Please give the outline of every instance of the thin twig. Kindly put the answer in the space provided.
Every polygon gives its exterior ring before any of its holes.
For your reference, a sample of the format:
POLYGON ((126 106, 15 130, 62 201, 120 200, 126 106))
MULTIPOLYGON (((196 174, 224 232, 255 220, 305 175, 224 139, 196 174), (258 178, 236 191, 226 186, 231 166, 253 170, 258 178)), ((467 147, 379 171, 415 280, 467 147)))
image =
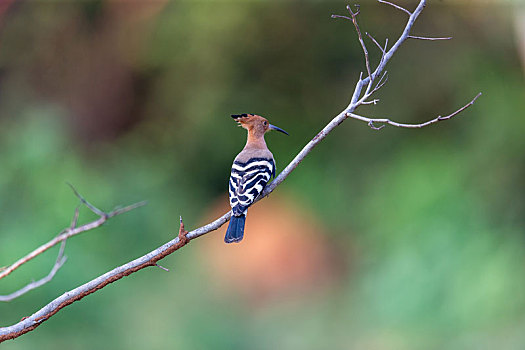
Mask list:
POLYGON ((67 182, 66 182, 71 188, 74 193, 86 207, 90 209, 92 212, 101 217, 103 217, 107 216, 107 214, 94 206, 87 201, 84 197, 79 194, 79 193, 71 183, 67 182))
POLYGON ((414 36, 410 35, 407 37, 411 39, 426 40, 432 41, 443 40, 450 40, 453 38, 451 37, 432 37, 414 36))
POLYGON ((383 55, 385 54, 385 50, 376 40, 370 33, 366 32, 365 33, 369 38, 379 49, 381 51, 383 55))
POLYGON ((378 2, 386 4, 391 6, 395 8, 404 12, 410 16, 412 15, 412 13, 406 9, 400 6, 387 1, 382 0, 378 0, 378 2))
POLYGON ((64 265, 67 260, 67 257, 63 255, 65 247, 66 241, 64 240, 61 245, 59 251, 56 261, 48 275, 39 280, 32 282, 28 284, 22 288, 10 294, 6 295, 0 295, 0 302, 8 302, 13 300, 23 295, 31 290, 38 288, 52 280, 55 275, 60 268, 64 265))
MULTIPOLYGON (((378 47, 382 54, 379 63, 380 64, 382 63, 387 52, 388 40, 388 38, 385 39, 385 43, 384 47, 381 46, 372 35, 367 32, 365 34, 369 37, 371 41, 373 41, 376 46, 378 47)), ((373 94, 372 93, 377 90, 375 89, 369 94, 373 94)))
MULTIPOLYGON (((347 9, 351 17, 344 16, 338 15, 332 15, 331 18, 341 18, 351 20, 354 26, 358 36, 358 39, 362 48, 365 58, 365 64, 370 82, 373 81, 369 57, 367 49, 365 44, 357 21, 357 17, 360 13, 360 6, 356 4, 356 12, 353 12, 349 4, 347 7, 347 9)), ((369 86, 370 89, 371 82, 369 86)))
POLYGON ((80 206, 77 206, 75 209, 74 215, 70 226, 70 229, 72 229, 76 228, 78 223, 79 213, 80 206))
POLYGON ((473 105, 476 100, 480 97, 482 93, 480 92, 468 103, 447 116, 439 116, 433 119, 423 123, 415 124, 398 123, 389 119, 383 119, 369 118, 359 115, 352 113, 350 113, 348 117, 366 122, 373 130, 379 130, 383 128, 387 124, 397 127, 406 128, 420 128, 442 121, 447 120, 457 115, 464 110, 473 105), (383 125, 376 127, 374 123, 383 125))
POLYGON ((357 9, 355 13, 352 11, 350 6, 348 4, 347 9, 351 15, 351 19, 354 26, 358 35, 358 39, 362 48, 365 58, 365 64, 370 82, 369 86, 368 86, 367 90, 369 89, 373 81, 370 62, 368 52, 365 44, 357 21, 357 17, 360 13, 360 9, 359 5, 355 5, 357 9))
POLYGON ((379 90, 380 89, 385 85, 388 80, 388 75, 386 70, 385 70, 377 83, 375 87, 370 94, 372 94, 379 90))
MULTIPOLYGON (((387 51, 388 42, 388 38, 385 39, 385 45, 383 49, 382 47, 382 53, 380 61, 378 65, 379 66, 383 61, 387 52, 386 49, 387 51)), ((372 91, 377 91, 377 89, 375 89, 372 91)), ((376 86, 377 88, 377 85, 376 86)))
POLYGON ((337 15, 333 14, 332 13, 331 18, 340 18, 348 20, 352 21, 350 20, 353 20, 349 17, 341 15, 337 15))

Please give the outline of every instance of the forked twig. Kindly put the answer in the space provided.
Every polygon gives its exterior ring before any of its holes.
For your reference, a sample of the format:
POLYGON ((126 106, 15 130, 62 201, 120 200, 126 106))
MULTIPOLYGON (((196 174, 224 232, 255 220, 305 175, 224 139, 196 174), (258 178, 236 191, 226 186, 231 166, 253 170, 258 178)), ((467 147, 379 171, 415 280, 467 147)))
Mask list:
POLYGON ((89 208, 90 210, 99 215, 98 219, 78 227, 76 226, 77 224, 79 212, 79 207, 76 208, 72 221, 71 226, 60 233, 53 239, 37 248, 12 264, 3 268, 0 272, 0 279, 4 278, 21 266, 35 258, 57 244, 71 237, 98 227, 104 224, 109 219, 113 217, 127 212, 142 206, 148 202, 142 201, 122 208, 118 208, 108 213, 106 213, 95 207, 85 200, 71 184, 68 184, 73 190, 76 196, 80 198, 81 202, 89 208))
POLYGON ((357 21, 357 17, 360 13, 360 6, 356 4, 355 6, 357 10, 354 13, 348 4, 347 9, 350 14, 350 18, 345 16, 333 15, 332 14, 332 18, 343 18, 352 21, 353 24, 357 33, 359 42, 363 51, 365 58, 365 65, 370 83, 368 86, 369 90, 373 80, 372 73, 370 63, 368 52, 362 36, 360 28, 357 21))
POLYGON ((59 269, 64 265, 67 260, 67 256, 63 256, 66 242, 64 239, 61 244, 57 258, 51 270, 48 275, 44 277, 39 280, 32 282, 28 284, 22 288, 14 292, 7 295, 0 295, 0 302, 8 302, 13 300, 23 295, 28 292, 41 286, 51 281, 59 269))

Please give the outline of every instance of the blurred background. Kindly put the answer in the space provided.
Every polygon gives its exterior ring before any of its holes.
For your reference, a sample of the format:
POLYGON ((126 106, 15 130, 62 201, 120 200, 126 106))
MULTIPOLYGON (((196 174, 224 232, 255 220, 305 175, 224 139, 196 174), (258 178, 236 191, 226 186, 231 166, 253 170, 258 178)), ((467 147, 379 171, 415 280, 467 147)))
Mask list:
MULTIPOLYGON (((2 349, 489 349, 525 349, 525 5, 517 2, 431 0, 414 28, 414 35, 453 36, 451 42, 408 41, 389 63, 389 82, 377 95, 381 104, 358 109, 358 113, 416 124, 456 110, 482 90, 483 95, 474 106, 451 120, 418 131, 388 127, 376 132, 360 121, 347 120, 322 142, 270 197, 249 210, 245 238, 240 245, 223 244, 224 229, 206 235, 161 262, 171 272, 150 268, 131 275, 66 308, 32 332, 1 345, 2 349)), ((244 145, 246 135, 228 116, 237 113, 258 113, 290 133, 289 137, 274 132, 265 137, 281 169, 335 115, 347 105, 357 78, 365 65, 351 22, 331 19, 330 14, 345 14, 345 1, 34 1, 0 1, 0 266, 8 265, 68 227, 78 202, 65 181, 72 183, 90 202, 104 210, 148 199, 147 206, 115 218, 101 228, 70 239, 65 250, 69 260, 50 283, 0 307, 1 327, 14 324, 65 292, 154 249, 177 235, 179 214, 189 229, 197 228, 228 211, 227 184, 232 160, 244 145)), ((359 19, 362 27, 380 41, 397 38, 406 20, 405 14, 386 5, 363 0, 359 19)), ((48 273, 59 251, 57 246, 0 281, 0 294, 7 294, 48 273)), ((380 57, 372 42, 366 41, 374 63, 380 57)), ((96 218, 82 208, 80 223, 96 218)), ((412 10, 417 2, 399 2, 412 10)))

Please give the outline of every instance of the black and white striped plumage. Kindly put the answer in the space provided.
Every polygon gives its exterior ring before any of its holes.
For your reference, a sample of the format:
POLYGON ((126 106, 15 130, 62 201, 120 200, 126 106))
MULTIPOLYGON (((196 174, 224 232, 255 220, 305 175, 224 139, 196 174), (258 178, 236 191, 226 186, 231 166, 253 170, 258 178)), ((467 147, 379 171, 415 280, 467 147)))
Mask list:
POLYGON ((272 176, 275 176, 275 164, 273 158, 251 158, 246 162, 234 161, 229 182, 229 193, 230 205, 235 216, 246 214, 247 209, 262 191, 272 176))
POLYGON ((238 159, 245 159, 246 155, 241 152, 233 163, 229 182, 229 193, 230 205, 232 209, 232 217, 226 233, 225 240, 226 243, 239 242, 243 239, 246 215, 248 208, 260 194, 268 183, 272 176, 275 177, 275 163, 270 152, 266 151, 265 157, 252 157, 244 162, 238 159))

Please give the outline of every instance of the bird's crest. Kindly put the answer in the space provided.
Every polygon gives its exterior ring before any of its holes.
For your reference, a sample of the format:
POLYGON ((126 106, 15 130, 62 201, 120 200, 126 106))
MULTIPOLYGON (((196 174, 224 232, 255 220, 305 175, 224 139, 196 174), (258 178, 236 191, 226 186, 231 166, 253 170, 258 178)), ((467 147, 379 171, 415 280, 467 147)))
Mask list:
POLYGON ((270 124, 267 119, 259 115, 253 114, 246 113, 242 114, 235 114, 231 116, 239 125, 246 129, 251 133, 254 133, 254 136, 261 137, 265 133, 270 130, 275 130, 279 131, 288 135, 287 132, 280 128, 270 124))

